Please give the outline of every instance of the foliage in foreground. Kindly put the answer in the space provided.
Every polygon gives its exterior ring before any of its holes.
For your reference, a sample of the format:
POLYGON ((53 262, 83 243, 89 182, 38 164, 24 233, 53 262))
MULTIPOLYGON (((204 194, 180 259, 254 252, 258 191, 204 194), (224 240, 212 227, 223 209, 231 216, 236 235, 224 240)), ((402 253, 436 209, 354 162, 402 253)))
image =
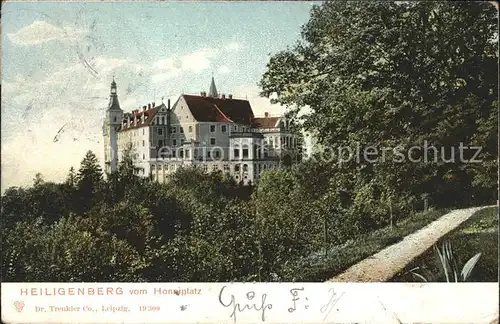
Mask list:
POLYGON ((297 264, 326 246, 339 245, 362 237, 393 222, 395 228, 422 207, 422 196, 426 194, 436 207, 452 207, 490 203, 496 199, 496 138, 497 80, 493 71, 497 70, 496 31, 496 12, 487 3, 411 2, 368 2, 330 1, 313 8, 310 21, 303 27, 302 40, 297 46, 272 56, 261 82, 264 96, 277 95, 277 101, 292 108, 291 118, 307 105, 311 112, 302 119, 305 129, 314 133, 324 146, 350 148, 354 153, 358 144, 383 148, 419 146, 426 140, 437 149, 471 145, 483 147, 482 163, 447 163, 441 160, 414 163, 408 159, 396 163, 391 155, 374 163, 363 157, 343 163, 310 160, 283 171, 265 172, 255 188, 242 188, 219 173, 206 174, 196 169, 180 169, 166 185, 135 177, 132 151, 125 154, 119 171, 105 178, 94 154, 88 151, 78 171, 71 170, 65 183, 45 182, 39 174, 30 188, 9 188, 2 196, 2 281, 212 281, 295 280, 303 275, 297 264))
POLYGON ((427 251, 421 256, 412 262, 399 274, 391 280, 395 281, 461 282, 465 281, 474 282, 498 282, 498 220, 497 207, 481 209, 455 230, 447 235, 432 248, 427 251), (451 246, 453 248, 450 254, 451 246), (437 251, 439 246, 439 254, 437 251))

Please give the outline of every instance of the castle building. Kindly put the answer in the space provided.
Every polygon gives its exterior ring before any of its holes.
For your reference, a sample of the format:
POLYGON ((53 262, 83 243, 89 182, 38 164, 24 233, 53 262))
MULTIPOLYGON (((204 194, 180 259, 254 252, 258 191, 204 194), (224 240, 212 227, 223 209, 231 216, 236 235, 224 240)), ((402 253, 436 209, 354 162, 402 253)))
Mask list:
POLYGON ((291 130, 291 123, 283 116, 277 117, 271 116, 267 113, 262 117, 255 117, 250 103, 246 100, 236 99, 232 95, 218 94, 213 76, 208 94, 202 91, 199 95, 181 95, 171 107, 170 100, 157 106, 154 102, 125 114, 119 104, 115 80, 111 83, 111 93, 104 126, 105 172, 110 173, 116 171, 126 146, 132 145, 135 155, 134 163, 139 176, 149 177, 162 183, 168 180, 168 176, 181 167, 197 167, 207 172, 220 171, 233 177, 238 182, 249 184, 258 182, 261 173, 267 170, 287 167, 301 159, 300 150, 300 139, 291 130))

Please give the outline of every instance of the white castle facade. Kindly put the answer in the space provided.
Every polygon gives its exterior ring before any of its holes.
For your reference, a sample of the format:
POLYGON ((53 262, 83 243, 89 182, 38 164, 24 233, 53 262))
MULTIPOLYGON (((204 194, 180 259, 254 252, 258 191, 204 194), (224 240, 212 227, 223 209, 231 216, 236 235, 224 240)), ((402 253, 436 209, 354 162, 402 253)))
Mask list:
POLYGON ((238 182, 246 185, 258 182, 260 175, 266 170, 286 167, 300 160, 300 138, 291 132, 289 121, 283 117, 271 117, 266 113, 264 117, 255 117, 248 100, 234 99, 231 95, 218 95, 213 77, 209 93, 203 92, 198 95, 181 95, 172 107, 169 101, 156 106, 154 102, 125 114, 119 105, 116 81, 112 81, 110 99, 103 128, 105 156, 105 172, 110 173, 116 171, 125 147, 132 145, 135 155, 134 163, 139 176, 148 177, 160 182, 168 181, 168 176, 181 167, 197 167, 207 172, 220 171, 231 176, 238 182))

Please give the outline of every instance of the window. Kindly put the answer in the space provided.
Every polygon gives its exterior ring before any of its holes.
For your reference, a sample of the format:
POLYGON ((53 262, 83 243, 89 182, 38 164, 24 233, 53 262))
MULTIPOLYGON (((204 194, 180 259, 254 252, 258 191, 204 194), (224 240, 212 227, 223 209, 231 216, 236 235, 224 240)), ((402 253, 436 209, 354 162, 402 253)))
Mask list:
POLYGON ((249 151, 248 148, 243 148, 243 158, 248 158, 249 151))
POLYGON ((190 150, 186 150, 185 153, 186 158, 190 158, 190 150))
POLYGON ((155 169, 155 165, 151 165, 151 170, 154 171, 155 169))
POLYGON ((188 129, 189 133, 193 132, 192 131, 192 126, 189 126, 188 129))
POLYGON ((118 121, 117 120, 117 117, 115 115, 114 117, 114 122, 118 121))
POLYGON ((211 145, 215 145, 216 141, 216 138, 210 138, 210 143, 211 145))
POLYGON ((175 139, 172 140, 172 145, 175 146, 177 145, 177 140, 175 139))
POLYGON ((163 117, 161 117, 161 123, 162 125, 165 124, 165 118, 163 117))
POLYGON ((240 165, 238 164, 236 164, 234 168, 235 173, 236 172, 240 172, 240 165))
POLYGON ((239 157, 239 150, 240 149, 236 148, 234 150, 234 157, 237 158, 239 157))
POLYGON ((211 151, 207 151, 207 158, 211 158, 211 151))
POLYGON ((180 127, 180 133, 184 133, 183 127, 180 127))
POLYGON ((229 173, 230 172, 230 168, 229 165, 225 164, 223 165, 223 169, 225 173, 229 173))
POLYGON ((217 150, 213 153, 215 153, 215 158, 219 158, 220 156, 220 151, 217 150))
POLYGON ((233 128, 234 131, 237 131, 238 130, 238 126, 236 125, 234 125, 233 128))
POLYGON ((145 154, 143 152, 143 157, 142 157, 144 161, 145 159, 145 154))
POLYGON ((142 144, 143 148, 145 145, 145 141, 143 139, 142 144))
MULTIPOLYGON (((162 165, 158 165, 158 170, 161 171, 163 170, 162 167, 163 169, 162 165)), ((168 166, 165 166, 165 170, 167 167, 168 166)))
POLYGON ((172 157, 176 158, 174 157, 176 157, 176 152, 174 149, 172 152, 172 157))
POLYGON ((208 167, 205 163, 202 167, 202 169, 205 173, 206 172, 208 171, 208 167))
POLYGON ((213 165, 212 167, 212 171, 218 171, 218 166, 217 165, 213 165))
POLYGON ((179 153, 179 157, 182 158, 184 157, 184 152, 182 149, 179 153))
POLYGON ((249 165, 245 164, 243 166, 243 171, 246 172, 248 171, 248 166, 249 165))
POLYGON ((171 128, 171 133, 176 133, 176 127, 174 126, 172 127, 171 128))
POLYGON ((227 130, 227 126, 225 125, 221 125, 221 132, 225 133, 227 130))
POLYGON ((157 132, 159 136, 160 135, 163 135, 163 129, 162 128, 158 128, 157 132))
POLYGON ((214 125, 210 125, 210 132, 214 133, 215 131, 216 133, 216 126, 214 125))
POLYGON ((161 147, 159 148, 163 147, 163 140, 158 140, 158 147, 161 147))
POLYGON ((142 131, 142 135, 145 135, 145 129, 143 127, 142 131))

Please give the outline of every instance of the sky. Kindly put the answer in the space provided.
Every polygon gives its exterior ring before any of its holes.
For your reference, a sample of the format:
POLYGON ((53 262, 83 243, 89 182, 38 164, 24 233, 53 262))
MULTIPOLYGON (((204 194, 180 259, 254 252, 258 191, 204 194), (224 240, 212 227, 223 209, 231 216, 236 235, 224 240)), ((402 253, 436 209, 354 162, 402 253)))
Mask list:
POLYGON ((78 2, 31 3, 26 2, 3 2, 2 6, 1 149, 1 183, 2 191, 11 186, 30 186, 37 171, 48 181, 63 181, 72 165, 77 169, 86 151, 92 150, 102 162, 103 154, 102 123, 109 98, 109 89, 113 76, 117 82, 119 100, 123 111, 130 111, 153 101, 160 103, 162 97, 174 101, 182 94, 197 94, 208 89, 213 74, 219 92, 250 100, 255 115, 263 115, 265 111, 275 116, 284 112, 284 107, 270 104, 268 99, 259 97, 258 83, 271 55, 292 46, 300 37, 301 26, 308 21, 313 2, 78 2))

